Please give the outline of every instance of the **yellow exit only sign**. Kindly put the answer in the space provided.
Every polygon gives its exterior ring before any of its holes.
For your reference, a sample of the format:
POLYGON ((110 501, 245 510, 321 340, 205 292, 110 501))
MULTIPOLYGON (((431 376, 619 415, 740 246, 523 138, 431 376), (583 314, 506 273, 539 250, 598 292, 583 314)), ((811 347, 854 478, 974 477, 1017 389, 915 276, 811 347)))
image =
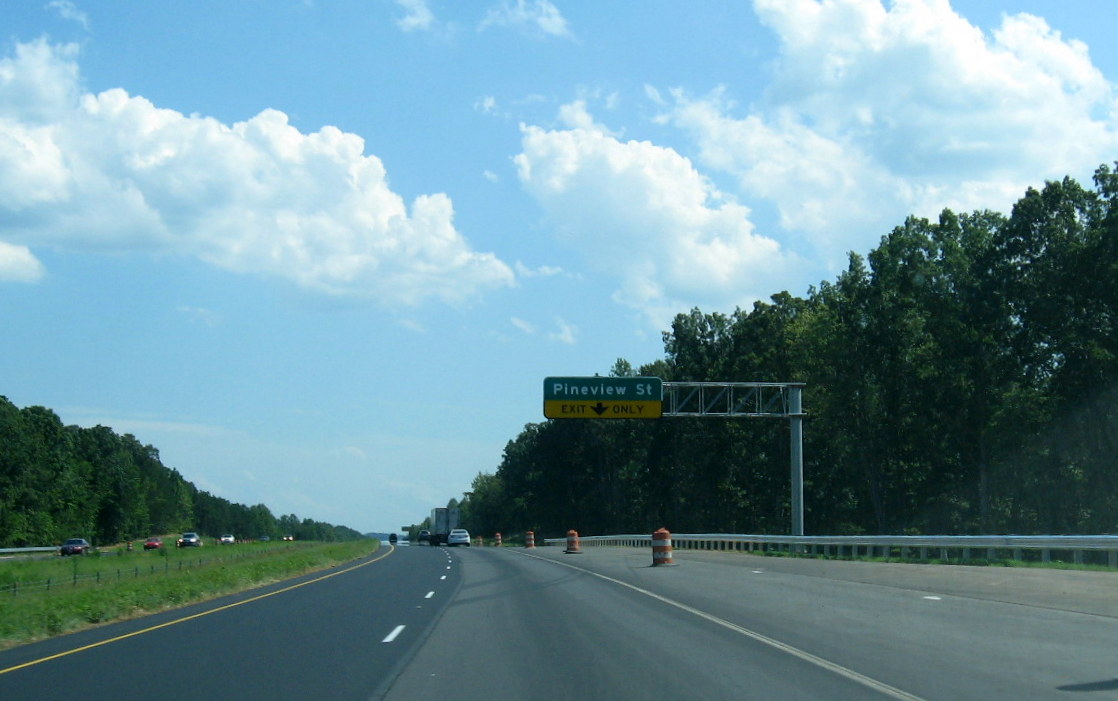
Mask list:
POLYGON ((546 418, 561 419, 653 419, 662 417, 663 382, 658 377, 549 377, 544 379, 544 414, 546 418))

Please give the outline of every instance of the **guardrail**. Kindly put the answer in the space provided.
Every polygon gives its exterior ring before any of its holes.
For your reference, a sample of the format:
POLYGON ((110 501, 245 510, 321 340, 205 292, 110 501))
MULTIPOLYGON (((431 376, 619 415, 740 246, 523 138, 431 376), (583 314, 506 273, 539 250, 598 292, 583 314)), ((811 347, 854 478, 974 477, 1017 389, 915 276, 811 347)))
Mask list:
POLYGON ((13 548, 6 548, 0 549, 0 555, 11 554, 18 554, 40 552, 58 552, 61 546, 54 546, 52 547, 35 547, 13 548))
MULTIPOLYGON (((873 557, 915 560, 969 561, 978 558, 989 560, 1010 559, 1021 561, 1032 559, 1042 562, 1063 561, 1068 555, 1074 564, 1097 563, 1118 569, 1118 535, 1049 535, 1027 536, 1012 535, 962 536, 795 536, 720 534, 678 534, 672 533, 673 549, 751 552, 776 552, 794 555, 818 555, 842 558, 873 557)), ((582 546, 605 546, 650 547, 652 536, 643 534, 580 536, 582 546)), ((565 538, 544 539, 546 545, 566 544, 565 538)))

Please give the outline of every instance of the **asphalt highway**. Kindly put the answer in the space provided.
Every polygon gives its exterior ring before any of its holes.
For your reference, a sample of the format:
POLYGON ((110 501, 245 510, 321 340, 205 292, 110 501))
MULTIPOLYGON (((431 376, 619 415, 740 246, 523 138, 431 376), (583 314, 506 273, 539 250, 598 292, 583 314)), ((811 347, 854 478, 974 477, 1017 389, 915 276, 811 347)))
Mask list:
POLYGON ((110 625, 0 652, 0 697, 3 701, 80 699, 84 701, 195 700, 368 699, 412 653, 460 586, 462 568, 453 566, 449 555, 440 549, 384 548, 363 561, 284 583, 137 620, 110 625))
POLYGON ((204 604, 0 652, 0 699, 240 699, 355 699, 489 701, 499 699, 883 699, 956 701, 962 699, 1053 699, 1118 697, 1114 643, 1118 640, 1118 573, 902 565, 754 557, 741 554, 675 551, 675 567, 652 567, 649 550, 589 547, 572 556, 557 548, 412 548, 382 549, 369 559, 320 574, 204 604))

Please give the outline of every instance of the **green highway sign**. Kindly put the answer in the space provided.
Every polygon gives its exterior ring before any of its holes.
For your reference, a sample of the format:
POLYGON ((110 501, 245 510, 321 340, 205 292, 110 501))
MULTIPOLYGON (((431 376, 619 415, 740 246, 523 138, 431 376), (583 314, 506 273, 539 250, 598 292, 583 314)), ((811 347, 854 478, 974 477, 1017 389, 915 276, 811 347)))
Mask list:
POLYGON ((546 418, 561 419, 585 419, 660 418, 662 414, 663 384, 659 377, 595 377, 549 377, 544 379, 544 414, 546 418))

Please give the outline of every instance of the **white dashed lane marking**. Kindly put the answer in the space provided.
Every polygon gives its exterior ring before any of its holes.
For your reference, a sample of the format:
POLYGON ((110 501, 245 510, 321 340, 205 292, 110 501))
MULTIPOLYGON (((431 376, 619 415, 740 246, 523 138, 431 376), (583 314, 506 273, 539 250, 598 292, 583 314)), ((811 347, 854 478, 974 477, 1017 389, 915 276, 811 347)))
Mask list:
POLYGON ((390 643, 394 641, 401 632, 405 629, 406 625, 398 625, 391 633, 382 640, 383 643, 390 643))

